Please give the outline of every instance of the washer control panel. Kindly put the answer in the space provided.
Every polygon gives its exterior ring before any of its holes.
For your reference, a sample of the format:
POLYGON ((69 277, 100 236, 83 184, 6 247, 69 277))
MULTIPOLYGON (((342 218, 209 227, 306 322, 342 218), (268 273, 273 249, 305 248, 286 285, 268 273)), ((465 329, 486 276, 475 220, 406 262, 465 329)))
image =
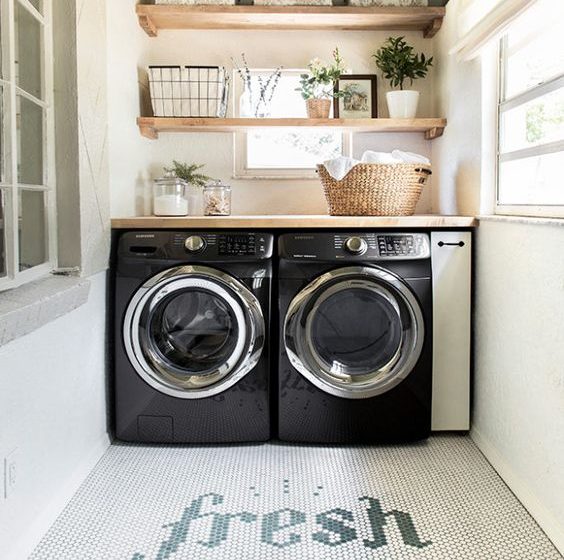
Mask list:
POLYGON ((314 232, 306 234, 294 233, 282 235, 280 239, 280 257, 300 260, 357 261, 408 260, 425 259, 430 257, 430 246, 429 235, 425 233, 389 232, 327 233, 323 232, 314 232))
POLYGON ((258 232, 193 231, 162 231, 144 232, 126 232, 120 239, 120 253, 127 256, 148 259, 167 259, 191 261, 250 261, 271 258, 273 254, 273 234, 258 232))

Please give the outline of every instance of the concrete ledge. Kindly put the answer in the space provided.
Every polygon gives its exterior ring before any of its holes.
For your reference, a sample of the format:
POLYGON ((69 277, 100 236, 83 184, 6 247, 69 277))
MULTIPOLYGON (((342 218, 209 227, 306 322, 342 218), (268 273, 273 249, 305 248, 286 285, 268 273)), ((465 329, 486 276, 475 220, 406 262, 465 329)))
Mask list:
POLYGON ((476 218, 480 222, 493 222, 516 223, 530 225, 534 225, 555 226, 560 227, 564 226, 564 218, 551 218, 528 216, 506 215, 496 214, 498 215, 481 215, 476 218))
POLYGON ((0 346, 27 334, 79 307, 87 301, 90 287, 90 280, 83 278, 59 276, 50 276, 45 278, 5 292, 0 293, 0 346))

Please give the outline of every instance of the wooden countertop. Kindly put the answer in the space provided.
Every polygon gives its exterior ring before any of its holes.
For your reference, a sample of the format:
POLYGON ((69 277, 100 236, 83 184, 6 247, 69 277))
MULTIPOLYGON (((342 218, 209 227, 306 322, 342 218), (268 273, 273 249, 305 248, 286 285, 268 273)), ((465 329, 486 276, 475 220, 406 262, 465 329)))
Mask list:
POLYGON ((144 217, 118 218, 112 219, 112 228, 117 229, 243 229, 251 228, 262 229, 291 229, 324 228, 331 229, 354 228, 464 228, 477 226, 478 221, 472 216, 420 215, 398 217, 354 216, 306 215, 248 215, 246 216, 209 216, 163 217, 152 216, 144 217))

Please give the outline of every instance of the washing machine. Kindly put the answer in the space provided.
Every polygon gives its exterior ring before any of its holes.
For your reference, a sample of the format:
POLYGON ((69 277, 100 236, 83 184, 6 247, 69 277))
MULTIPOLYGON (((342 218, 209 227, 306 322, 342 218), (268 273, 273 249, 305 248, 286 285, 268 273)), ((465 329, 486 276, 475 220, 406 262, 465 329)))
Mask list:
POLYGON ((114 261, 114 342, 115 432, 118 439, 131 442, 177 443, 216 443, 265 441, 270 438, 269 377, 268 349, 271 294, 273 237, 264 233, 157 231, 129 231, 119 236, 114 261))
POLYGON ((432 288, 429 234, 417 232, 377 232, 359 233, 299 232, 281 235, 279 239, 279 299, 280 345, 278 381, 278 438, 283 441, 329 443, 369 443, 425 439, 431 431, 432 380, 432 288))

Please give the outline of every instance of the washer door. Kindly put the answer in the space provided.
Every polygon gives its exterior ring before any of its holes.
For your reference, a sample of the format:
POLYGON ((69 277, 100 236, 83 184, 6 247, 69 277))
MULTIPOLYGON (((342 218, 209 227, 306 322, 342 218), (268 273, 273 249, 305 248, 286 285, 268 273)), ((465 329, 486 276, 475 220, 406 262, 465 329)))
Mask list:
POLYGON ((301 291, 291 302, 284 323, 284 344, 291 363, 302 375, 323 391, 336 396, 353 399, 368 398, 385 393, 397 385, 409 375, 418 360, 422 350, 424 335, 423 315, 419 303, 407 285, 397 276, 377 267, 346 267, 322 275, 301 291))
POLYGON ((123 327, 124 344, 130 361, 139 375, 151 386, 163 393, 185 399, 203 398, 218 394, 235 384, 257 364, 264 344, 265 332, 264 318, 258 300, 242 283, 229 275, 211 268, 200 266, 181 266, 163 272, 146 281, 134 295, 126 311, 123 327))

